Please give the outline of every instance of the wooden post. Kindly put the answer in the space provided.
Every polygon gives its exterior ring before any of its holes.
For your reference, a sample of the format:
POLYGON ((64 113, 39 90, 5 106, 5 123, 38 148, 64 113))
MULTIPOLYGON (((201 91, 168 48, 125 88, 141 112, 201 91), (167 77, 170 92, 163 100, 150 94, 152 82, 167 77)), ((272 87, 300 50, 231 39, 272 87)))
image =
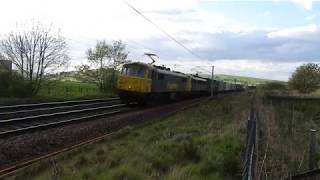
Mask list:
POLYGON ((211 97, 213 97, 213 93, 214 79, 214 66, 212 66, 212 70, 211 83, 211 97))
POLYGON ((310 138, 309 153, 309 170, 313 170, 313 169, 317 168, 316 153, 316 130, 312 129, 309 130, 310 134, 310 138))

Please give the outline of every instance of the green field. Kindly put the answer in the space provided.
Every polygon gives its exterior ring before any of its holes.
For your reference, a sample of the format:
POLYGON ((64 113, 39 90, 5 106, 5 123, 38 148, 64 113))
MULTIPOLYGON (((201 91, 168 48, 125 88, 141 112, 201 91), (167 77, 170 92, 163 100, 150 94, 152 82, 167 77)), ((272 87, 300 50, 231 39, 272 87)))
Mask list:
POLYGON ((244 149, 246 134, 246 125, 249 96, 246 92, 241 95, 228 95, 214 99, 202 105, 176 114, 170 117, 135 127, 128 127, 121 130, 111 139, 100 142, 96 144, 85 147, 79 149, 36 164, 22 172, 17 176, 12 178, 33 179, 109 179, 113 180, 164 179, 169 180, 202 179, 237 179, 241 178, 241 161, 244 149))
POLYGON ((0 97, 0 106, 3 105, 25 104, 28 103, 37 103, 54 101, 58 101, 78 99, 98 98, 105 97, 113 97, 117 95, 113 93, 100 93, 96 85, 94 84, 77 82, 73 81, 44 81, 37 95, 32 97, 23 98, 7 97, 0 97))
POLYGON ((38 96, 45 97, 69 98, 75 98, 87 96, 97 96, 101 95, 99 91, 99 90, 95 84, 84 83, 80 82, 68 81, 47 81, 42 84, 42 85, 38 93, 38 96))

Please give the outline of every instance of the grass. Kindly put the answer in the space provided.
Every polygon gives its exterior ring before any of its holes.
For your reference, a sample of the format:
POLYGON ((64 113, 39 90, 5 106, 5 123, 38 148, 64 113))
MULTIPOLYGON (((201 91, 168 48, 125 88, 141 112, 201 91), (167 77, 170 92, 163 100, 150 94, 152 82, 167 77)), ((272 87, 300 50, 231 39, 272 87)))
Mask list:
POLYGON ((93 96, 100 95, 100 94, 99 90, 95 84, 84 83, 71 81, 48 81, 44 82, 40 89, 38 93, 38 96, 49 97, 68 97, 73 98, 85 96, 93 96))
POLYGON ((121 130, 110 140, 102 141, 94 145, 81 148, 75 151, 60 155, 54 158, 36 164, 20 173, 11 179, 82 179, 106 179, 119 180, 126 179, 130 180, 147 179, 166 179, 170 180, 199 179, 241 179, 241 159, 244 149, 246 133, 246 124, 248 104, 248 94, 244 93, 241 95, 229 95, 215 99, 195 108, 183 111, 164 119, 134 127, 128 127, 121 130))
MULTIPOLYGON (((260 147, 261 163, 264 156, 265 156, 265 160, 263 168, 259 167, 262 170, 261 175, 266 175, 271 179, 283 179, 289 176, 289 174, 297 174, 308 170, 308 155, 310 137, 308 131, 310 129, 320 129, 320 106, 319 101, 299 100, 288 100, 284 99, 280 100, 269 100, 265 99, 264 103, 260 103, 260 113, 261 131, 260 147)), ((319 152, 317 157, 320 157, 319 152)), ((318 138, 318 144, 320 141, 318 138)))
POLYGON ((37 95, 33 97, 27 98, 16 98, 12 97, 6 98, 0 98, 0 105, 12 105, 16 104, 37 103, 44 102, 61 101, 68 100, 87 99, 94 98, 109 97, 113 97, 117 95, 110 93, 104 94, 99 92, 98 88, 95 84, 85 83, 70 81, 45 81, 41 87, 37 95))
POLYGON ((320 96, 320 89, 319 89, 311 94, 314 96, 320 96))

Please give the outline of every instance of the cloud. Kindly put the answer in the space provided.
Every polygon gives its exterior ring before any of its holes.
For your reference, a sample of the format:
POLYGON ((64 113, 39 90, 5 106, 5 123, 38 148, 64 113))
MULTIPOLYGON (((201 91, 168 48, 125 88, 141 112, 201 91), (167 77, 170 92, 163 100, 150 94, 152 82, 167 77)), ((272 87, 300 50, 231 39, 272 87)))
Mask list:
MULTIPOLYGON (((270 60, 282 62, 314 61, 320 59, 320 51, 318 51, 318 45, 320 42, 320 32, 318 28, 314 29, 312 25, 311 28, 302 28, 296 27, 291 29, 265 30, 266 29, 249 31, 245 33, 225 30, 221 32, 213 32, 215 33, 192 31, 181 31, 176 38, 195 53, 205 59, 212 61, 218 59, 253 59, 270 60)), ((159 52, 160 57, 167 57, 173 59, 178 57, 187 59, 193 56, 177 45, 165 37, 163 38, 153 38, 139 41, 152 49, 154 49, 159 52)))
POLYGON ((315 20, 313 19, 317 18, 317 14, 313 14, 313 15, 308 16, 304 19, 311 21, 309 20, 315 20))
POLYGON ((266 11, 262 13, 263 18, 264 17, 268 17, 271 16, 272 13, 270 11, 266 11))
MULTIPOLYGON (((262 60, 256 59, 252 60, 244 59, 236 59, 238 60, 230 59, 218 59, 214 61, 202 61, 195 59, 186 61, 176 60, 160 60, 156 62, 159 65, 165 65, 169 67, 174 70, 181 71, 187 73, 200 73, 211 74, 211 66, 214 65, 215 67, 215 74, 226 74, 240 76, 253 76, 259 78, 266 78, 270 79, 277 80, 287 81, 290 76, 295 70, 300 65, 307 63, 308 62, 275 62, 271 60, 262 60)), ((149 62, 148 60, 144 62, 149 62)))
POLYGON ((317 33, 319 33, 319 26, 318 26, 315 24, 309 24, 309 25, 297 27, 280 29, 272 32, 268 33, 268 37, 271 38, 300 38, 305 37, 309 35, 313 35, 317 33))
POLYGON ((307 10, 312 10, 313 4, 313 0, 293 0, 291 1, 299 5, 303 6, 303 8, 305 8, 307 10))

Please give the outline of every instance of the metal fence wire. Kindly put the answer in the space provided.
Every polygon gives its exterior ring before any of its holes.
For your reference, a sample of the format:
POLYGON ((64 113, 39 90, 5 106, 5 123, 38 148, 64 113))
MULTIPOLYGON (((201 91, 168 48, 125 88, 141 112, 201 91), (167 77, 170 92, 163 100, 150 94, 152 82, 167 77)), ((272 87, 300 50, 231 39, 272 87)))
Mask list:
POLYGON ((257 114, 255 106, 255 97, 252 97, 251 101, 250 112, 248 119, 247 126, 247 141, 245 154, 244 161, 244 165, 242 173, 242 179, 245 180, 253 180, 255 176, 256 157, 257 145, 257 114))

